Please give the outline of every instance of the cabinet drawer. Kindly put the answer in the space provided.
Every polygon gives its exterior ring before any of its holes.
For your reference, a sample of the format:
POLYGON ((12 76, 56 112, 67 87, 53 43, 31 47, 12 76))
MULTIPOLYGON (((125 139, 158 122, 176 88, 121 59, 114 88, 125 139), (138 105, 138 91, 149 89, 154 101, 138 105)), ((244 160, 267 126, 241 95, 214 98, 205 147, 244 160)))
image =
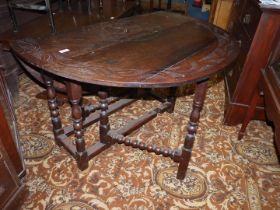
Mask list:
POLYGON ((237 60, 234 66, 226 72, 225 77, 226 75, 227 84, 229 93, 232 98, 234 91, 234 90, 236 86, 239 79, 240 75, 242 71, 242 69, 244 57, 246 57, 246 53, 244 53, 241 49, 241 51, 237 60))
POLYGON ((228 71, 227 71, 225 75, 227 82, 227 86, 229 93, 232 98, 234 91, 234 90, 239 78, 240 74, 240 69, 238 65, 235 65, 235 66, 228 71))
POLYGON ((241 16, 240 17, 240 21, 246 32, 250 38, 252 40, 256 31, 261 15, 261 11, 257 3, 257 1, 251 0, 247 0, 246 5, 245 3, 244 11, 243 11, 241 16))
POLYGON ((247 33, 244 29, 242 25, 238 19, 234 24, 233 27, 232 31, 232 35, 236 37, 235 38, 239 41, 241 45, 241 49, 247 54, 249 50, 251 43, 251 41, 247 33))

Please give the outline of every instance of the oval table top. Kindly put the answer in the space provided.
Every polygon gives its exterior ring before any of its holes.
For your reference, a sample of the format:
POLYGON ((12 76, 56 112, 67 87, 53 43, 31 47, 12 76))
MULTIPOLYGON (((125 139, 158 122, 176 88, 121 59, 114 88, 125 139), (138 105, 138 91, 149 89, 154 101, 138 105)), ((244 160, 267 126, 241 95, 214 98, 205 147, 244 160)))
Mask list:
POLYGON ((178 86, 207 78, 228 66, 237 58, 239 51, 239 44, 234 40, 225 32, 210 24, 190 17, 168 12, 157 12, 137 16, 109 21, 87 26, 76 31, 54 35, 40 39, 28 38, 15 41, 11 43, 11 47, 16 56, 28 63, 52 74, 75 81, 108 86, 127 87, 143 87, 149 88, 178 86))

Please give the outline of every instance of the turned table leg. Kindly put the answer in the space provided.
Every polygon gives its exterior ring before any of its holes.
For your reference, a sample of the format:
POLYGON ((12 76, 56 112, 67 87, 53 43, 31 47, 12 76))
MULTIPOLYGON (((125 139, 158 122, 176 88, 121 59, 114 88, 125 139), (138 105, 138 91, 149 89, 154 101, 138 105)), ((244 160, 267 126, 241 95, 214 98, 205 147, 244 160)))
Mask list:
POLYGON ((192 112, 191 113, 189 123, 187 129, 187 135, 186 135, 184 144, 182 149, 182 153, 180 158, 177 176, 178 179, 184 179, 185 177, 188 166, 190 160, 192 148, 194 143, 195 137, 197 130, 200 117, 200 113, 202 109, 206 94, 208 82, 208 80, 204 80, 206 81, 199 82, 197 83, 194 96, 192 112))
POLYGON ((78 165, 79 169, 82 170, 86 169, 88 166, 88 155, 86 150, 85 149, 85 145, 83 129, 82 112, 81 104, 82 93, 82 89, 80 85, 74 83, 68 82, 67 85, 67 92, 69 100, 72 106, 72 110, 73 126, 75 135, 76 153, 76 158, 78 165))
POLYGON ((107 100, 108 96, 107 92, 101 91, 99 91, 98 94, 100 98, 100 104, 101 108, 100 117, 100 128, 99 126, 100 141, 105 144, 109 144, 110 142, 109 136, 107 135, 110 128, 108 116, 107 109, 108 111, 108 102, 107 100))
POLYGON ((61 144, 58 139, 58 135, 59 135, 63 133, 61 121, 59 111, 57 98, 55 89, 53 85, 53 80, 50 78, 44 75, 42 75, 46 86, 47 86, 47 89, 48 105, 51 117, 51 119, 53 127, 53 131, 56 143, 57 143, 57 145, 61 146, 61 144))

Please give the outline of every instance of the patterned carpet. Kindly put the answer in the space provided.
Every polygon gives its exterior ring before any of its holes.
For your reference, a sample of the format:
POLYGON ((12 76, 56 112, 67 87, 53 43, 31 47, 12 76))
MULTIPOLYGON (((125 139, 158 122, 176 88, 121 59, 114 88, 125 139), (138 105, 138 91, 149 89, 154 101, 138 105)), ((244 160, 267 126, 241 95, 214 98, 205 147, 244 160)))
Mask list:
MULTIPOLYGON (((222 82, 212 85, 208 92, 206 101, 203 111, 190 165, 185 179, 181 182, 175 178, 178 164, 166 158, 121 145, 115 145, 91 160, 89 168, 83 172, 79 171, 74 160, 65 150, 54 145, 52 130, 46 101, 42 96, 43 89, 24 75, 20 79, 20 93, 18 98, 16 112, 19 130, 27 167, 26 186, 26 196, 20 209, 75 210, 101 210, 105 209, 120 210, 141 210, 216 209, 280 209, 280 169, 273 145, 272 140, 273 135, 271 129, 265 123, 256 121, 250 123, 246 135, 242 141, 237 140, 238 127, 223 126, 224 87, 222 82)), ((174 113, 163 113, 130 136, 139 140, 176 148, 182 144, 186 130, 186 126, 191 106, 192 95, 178 97, 174 113)), ((147 101, 138 101, 112 116, 110 121, 111 127, 116 128, 159 103, 148 99, 147 101)), ((98 139, 98 124, 86 130, 86 138, 87 144, 91 144, 98 139)), ((70 115, 68 104, 64 104, 61 112, 62 116, 67 115, 63 120, 64 125, 69 123, 70 115)), ((87 101, 96 101, 95 97, 87 97, 87 101)))

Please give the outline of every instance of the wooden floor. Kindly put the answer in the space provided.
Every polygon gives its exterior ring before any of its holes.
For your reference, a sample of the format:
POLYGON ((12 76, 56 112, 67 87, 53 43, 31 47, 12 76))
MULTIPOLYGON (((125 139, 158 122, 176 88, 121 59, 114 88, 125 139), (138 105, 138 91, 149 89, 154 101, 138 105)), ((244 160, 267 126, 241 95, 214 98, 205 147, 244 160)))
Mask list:
MULTIPOLYGON (((54 9, 54 16, 57 33, 59 33, 73 30, 82 26, 92 24, 99 22, 126 16, 132 15, 136 10, 137 6, 136 1, 132 0, 127 0, 125 5, 122 0, 104 0, 103 9, 100 9, 99 5, 97 0, 92 0, 92 10, 91 14, 89 14, 86 0, 79 0, 68 5, 67 5, 65 1, 64 10, 62 12, 57 9, 54 9)), ((26 37, 38 37, 47 35, 51 33, 51 29, 49 25, 48 16, 43 14, 38 17, 25 24, 19 26, 19 32, 14 32, 11 30, 0 34, 0 41, 9 41, 15 39, 26 37)))

